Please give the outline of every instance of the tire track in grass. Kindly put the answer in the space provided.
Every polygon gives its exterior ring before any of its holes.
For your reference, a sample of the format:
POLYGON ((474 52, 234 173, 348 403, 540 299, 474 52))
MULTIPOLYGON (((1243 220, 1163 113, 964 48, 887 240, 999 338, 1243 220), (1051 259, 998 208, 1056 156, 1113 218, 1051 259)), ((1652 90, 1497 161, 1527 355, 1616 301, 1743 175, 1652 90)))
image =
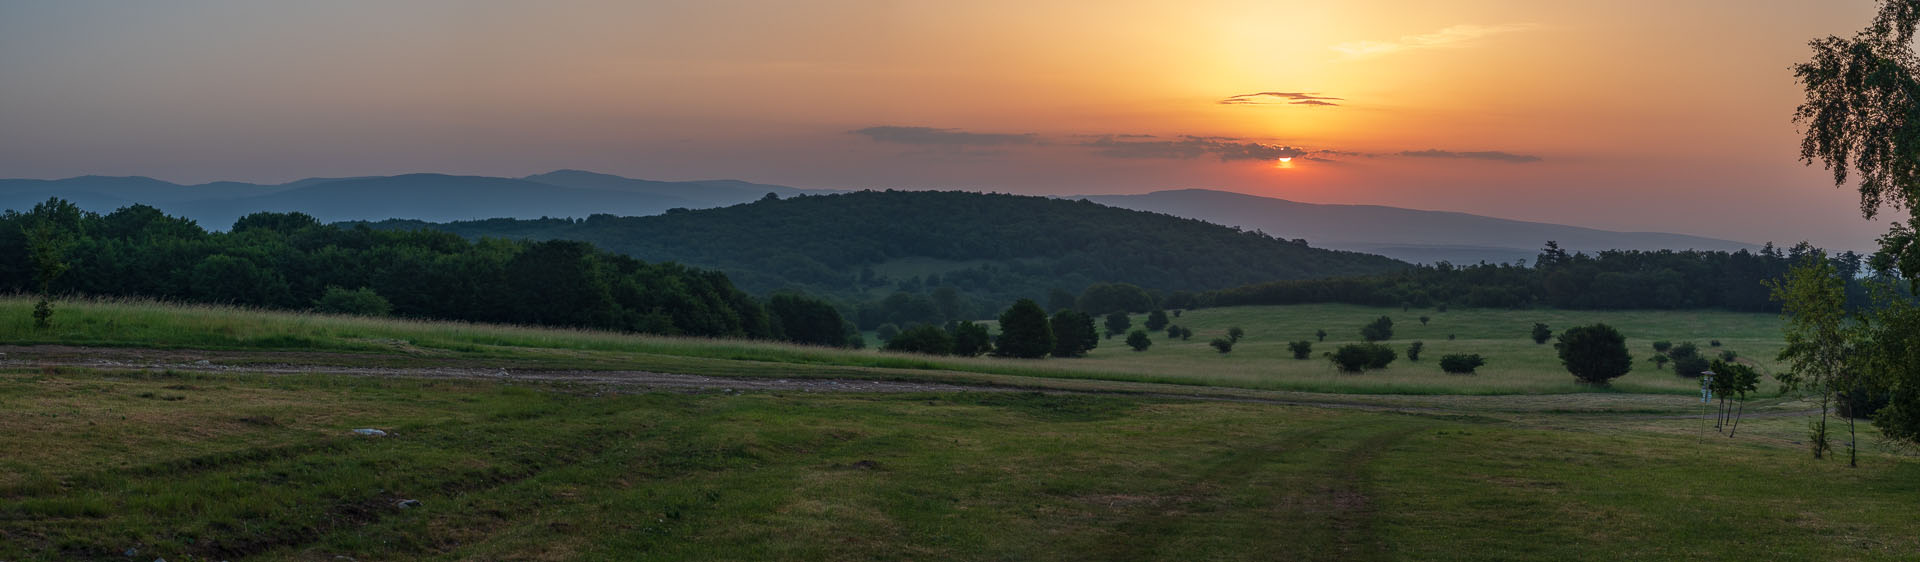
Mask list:
POLYGON ((1139 505, 1136 513, 1113 526, 1116 536, 1100 546, 1091 558, 1109 560, 1208 558, 1324 560, 1379 560, 1388 557, 1376 531, 1374 503, 1368 493, 1370 463, 1393 444, 1424 427, 1412 421, 1385 419, 1357 424, 1329 425, 1236 448, 1206 461, 1189 484, 1170 494, 1177 502, 1139 505), (1191 551, 1222 530, 1212 516, 1222 513, 1221 504, 1257 500, 1257 518, 1232 522, 1242 527, 1229 533, 1240 540, 1257 536, 1262 540, 1237 543, 1211 556, 1191 551), (1230 490, 1260 488, 1252 498, 1233 496, 1230 490), (1325 448, 1328 442, 1350 442, 1354 445, 1325 448))
POLYGON ((1378 532, 1376 503, 1371 496, 1372 478, 1370 467, 1372 462, 1398 442, 1425 427, 1414 425, 1373 434, 1342 453, 1327 475, 1329 485, 1325 490, 1323 498, 1331 509, 1331 519, 1334 530, 1337 554, 1331 559, 1348 560, 1384 560, 1390 558, 1378 532))

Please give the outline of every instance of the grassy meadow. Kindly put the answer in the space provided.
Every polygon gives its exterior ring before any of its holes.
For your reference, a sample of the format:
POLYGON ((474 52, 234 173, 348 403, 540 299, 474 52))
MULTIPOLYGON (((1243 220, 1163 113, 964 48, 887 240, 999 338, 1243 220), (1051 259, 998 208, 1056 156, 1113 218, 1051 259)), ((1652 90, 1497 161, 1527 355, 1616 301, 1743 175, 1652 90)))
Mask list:
POLYGON ((134 559, 363 560, 894 560, 1095 560, 1908 559, 1920 546, 1920 521, 1909 512, 1920 495, 1920 465, 1869 450, 1860 469, 1809 459, 1802 450, 1761 436, 1734 440, 1692 434, 1696 420, 1403 414, 1254 404, 1018 393, 835 395, 796 393, 625 394, 589 387, 323 376, 47 369, 0 372, 0 434, 8 435, 9 453, 0 459, 0 560, 134 559), (355 437, 353 428, 386 429, 386 438, 355 437))
MULTIPOLYGON (((538 368, 651 370, 740 376, 805 376, 811 373, 963 380, 972 375, 1138 382, 1264 390, 1360 394, 1479 395, 1619 392, 1685 395, 1697 392, 1698 383, 1647 363, 1652 340, 1695 341, 1710 356, 1729 349, 1768 372, 1778 367, 1770 360, 1782 345, 1777 316, 1710 311, 1609 311, 1411 310, 1335 305, 1218 308, 1189 311, 1172 321, 1195 330, 1190 341, 1170 341, 1157 332, 1153 348, 1134 353, 1119 337, 1104 340, 1088 358, 1072 359, 951 358, 737 340, 663 337, 576 330, 333 316, 135 301, 74 301, 58 303, 54 329, 33 329, 28 298, 0 298, 0 340, 12 343, 185 349, 323 351, 386 355, 395 360, 504 362, 538 368), (1638 361, 1634 371, 1603 390, 1578 384, 1559 364, 1551 345, 1535 345, 1526 335, 1535 321, 1557 329, 1603 321, 1623 330, 1638 361), (1318 354, 1358 340, 1359 327, 1383 314, 1395 318, 1395 346, 1404 356, 1386 370, 1357 374, 1339 373, 1318 354), (1438 357, 1450 353, 1479 353, 1489 360, 1474 376, 1448 375, 1438 368, 1438 357), (1330 334, 1309 360, 1292 360, 1286 342, 1312 338, 1319 328, 1330 334), (1219 354, 1206 344, 1232 326, 1241 326, 1248 334, 1229 354, 1219 354), (1404 359, 1405 344, 1419 339, 1427 346, 1420 362, 1404 359), (1722 348, 1707 346, 1717 338, 1722 348)), ((1146 315, 1134 315, 1134 325, 1143 325, 1146 315)))

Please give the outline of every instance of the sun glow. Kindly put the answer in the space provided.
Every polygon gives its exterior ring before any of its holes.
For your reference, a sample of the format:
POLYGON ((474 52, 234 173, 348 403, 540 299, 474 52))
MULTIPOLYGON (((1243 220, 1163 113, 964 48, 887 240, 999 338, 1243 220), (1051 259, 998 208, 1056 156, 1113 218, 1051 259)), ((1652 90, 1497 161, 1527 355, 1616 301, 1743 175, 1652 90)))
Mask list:
POLYGON ((1283 157, 1278 159, 1274 167, 1278 169, 1292 169, 1295 165, 1292 163, 1293 157, 1283 157))

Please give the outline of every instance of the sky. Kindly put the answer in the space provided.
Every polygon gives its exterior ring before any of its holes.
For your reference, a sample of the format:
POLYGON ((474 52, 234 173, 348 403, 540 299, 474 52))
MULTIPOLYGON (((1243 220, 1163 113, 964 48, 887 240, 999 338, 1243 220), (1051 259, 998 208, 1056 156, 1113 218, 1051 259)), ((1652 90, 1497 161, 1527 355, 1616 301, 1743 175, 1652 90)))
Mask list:
POLYGON ((810 188, 957 189, 1051 195, 1135 193, 1184 188, 1217 189, 1317 203, 1371 204, 1453 211, 1618 230, 1678 232, 1753 242, 1806 240, 1834 249, 1869 249, 1896 213, 1863 220, 1854 192, 1796 159, 1800 135, 1790 116, 1802 96, 1789 67, 1809 56, 1808 39, 1854 33, 1873 17, 1872 0, 1618 0, 1604 3, 1519 0, 1175 1, 506 1, 463 0, 282 2, 261 0, 138 2, 0 0, 0 177, 143 175, 183 183, 229 180, 275 183, 304 178, 427 172, 511 176, 574 168, 662 180, 729 178, 810 188))

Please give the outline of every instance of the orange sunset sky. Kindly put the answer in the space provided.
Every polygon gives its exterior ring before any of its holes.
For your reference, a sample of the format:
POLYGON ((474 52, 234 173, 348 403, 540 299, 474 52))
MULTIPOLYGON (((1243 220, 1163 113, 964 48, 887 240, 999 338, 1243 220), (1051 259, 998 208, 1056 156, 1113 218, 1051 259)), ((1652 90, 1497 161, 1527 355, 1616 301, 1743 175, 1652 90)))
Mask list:
POLYGON ((1871 0, 1052 2, 979 1, 419 2, 0 2, 0 177, 145 175, 182 183, 221 180, 278 182, 307 177, 431 172, 518 176, 571 167, 652 179, 730 178, 814 188, 942 188, 1059 195, 1212 188, 1311 202, 1379 204, 1628 230, 1682 232, 1754 242, 1807 240, 1836 249, 1869 249, 1891 215, 1861 220, 1853 192, 1834 189, 1824 171, 1797 163, 1798 132, 1789 117, 1801 95, 1788 67, 1806 57, 1810 38, 1853 33, 1873 17, 1871 0))

